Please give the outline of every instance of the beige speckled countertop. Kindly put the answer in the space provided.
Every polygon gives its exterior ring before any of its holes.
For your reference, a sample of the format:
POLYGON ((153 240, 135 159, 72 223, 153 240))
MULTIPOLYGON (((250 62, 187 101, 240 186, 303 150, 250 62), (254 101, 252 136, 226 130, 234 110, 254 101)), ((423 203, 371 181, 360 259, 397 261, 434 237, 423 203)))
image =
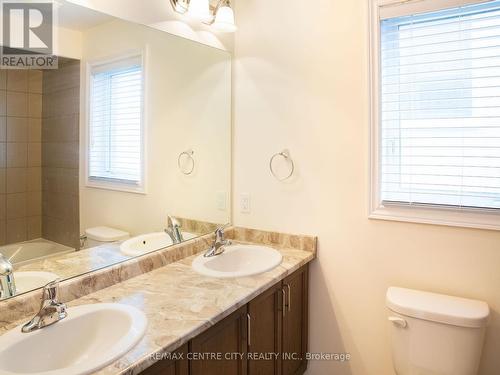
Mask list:
MULTIPOLYGON (((56 273, 60 279, 66 279, 97 270, 123 262, 133 258, 120 252, 120 246, 121 242, 114 242, 112 243, 105 243, 97 247, 87 248, 77 251, 67 252, 46 257, 26 262, 20 265, 14 265, 16 272, 33 271, 42 271, 56 273)), ((213 232, 218 225, 213 223, 177 217, 184 232, 188 232, 200 236, 213 232)), ((160 232, 163 230, 158 228, 155 230, 151 230, 151 233, 160 232)))
MULTIPOLYGON (((231 279, 219 279, 203 276, 192 270, 191 263, 195 255, 93 293, 69 303, 69 307, 86 304, 114 302, 137 307, 147 315, 148 327, 145 335, 138 345, 117 361, 96 373, 101 375, 116 374, 137 374, 149 367, 156 361, 151 358, 154 353, 172 352, 197 335, 224 318, 285 277, 312 260, 315 256, 314 252, 279 247, 273 246, 283 254, 282 264, 271 271, 255 276, 231 279)), ((21 320, 18 324, 25 323, 21 320)))
POLYGON ((34 260, 25 264, 14 266, 16 272, 35 271, 41 271, 56 273, 60 279, 65 279, 103 268, 131 259, 131 257, 124 255, 120 252, 120 243, 116 242, 72 252, 54 255, 41 259, 34 260))
POLYGON ((191 263, 196 255, 119 284, 75 301, 71 305, 101 302, 115 302, 132 305, 144 311, 148 318, 148 328, 145 336, 138 345, 118 361, 98 372, 98 374, 136 374, 155 363, 150 356, 155 353, 171 352, 233 312, 288 275, 313 259, 314 253, 299 250, 285 249, 278 249, 283 255, 283 263, 273 270, 256 276, 232 279, 217 279, 203 276, 192 270, 191 263))
MULTIPOLYGON (((96 373, 101 375, 136 374, 149 367, 155 362, 153 355, 157 353, 172 352, 247 303, 267 289, 315 258, 316 254, 316 237, 292 235, 241 228, 233 228, 228 231, 228 237, 239 243, 261 244, 272 247, 281 252, 283 260, 279 266, 268 272, 254 276, 230 279, 217 279, 198 274, 191 268, 191 264, 196 255, 191 255, 158 268, 75 299, 69 299, 68 307, 73 306, 98 303, 117 303, 134 306, 145 313, 148 319, 148 328, 142 340, 122 358, 96 373)), ((196 253, 204 250, 207 239, 201 238, 192 242, 176 246, 187 252, 196 253)), ((26 317, 18 321, 19 317, 0 327, 0 334, 26 322, 26 317)), ((24 302, 20 302, 8 307, 10 315, 19 309, 24 302)), ((146 256, 146 260, 161 255, 161 251, 146 256)), ((167 254, 172 250, 167 249, 167 254)), ((95 276, 92 282, 96 282, 95 276)))

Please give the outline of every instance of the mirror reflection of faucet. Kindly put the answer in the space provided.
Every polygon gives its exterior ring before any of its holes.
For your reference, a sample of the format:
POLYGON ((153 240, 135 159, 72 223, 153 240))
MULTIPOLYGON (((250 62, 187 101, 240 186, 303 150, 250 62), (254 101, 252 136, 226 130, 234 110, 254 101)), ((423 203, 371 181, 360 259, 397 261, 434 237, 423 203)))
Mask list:
POLYGON ((16 287, 14 277, 14 272, 13 267, 11 262, 0 253, 0 299, 10 298, 16 294, 16 287))
POLYGON ((181 230, 181 226, 179 222, 175 217, 168 215, 167 218, 167 228, 165 229, 164 230, 166 234, 170 237, 174 245, 183 242, 184 240, 183 235, 181 230))

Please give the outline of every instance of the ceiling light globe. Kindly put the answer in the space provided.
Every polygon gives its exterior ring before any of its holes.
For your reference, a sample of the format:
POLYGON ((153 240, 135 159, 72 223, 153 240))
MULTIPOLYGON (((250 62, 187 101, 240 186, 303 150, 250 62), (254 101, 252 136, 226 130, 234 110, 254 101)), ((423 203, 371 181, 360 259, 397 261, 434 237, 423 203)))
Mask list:
POLYGON ((190 0, 189 7, 187 13, 188 16, 196 20, 203 22, 207 22, 212 18, 209 5, 209 0, 190 0))
POLYGON ((234 11, 230 6, 226 5, 219 8, 216 15, 214 23, 212 24, 213 28, 218 31, 225 32, 234 32, 238 29, 235 23, 234 11))

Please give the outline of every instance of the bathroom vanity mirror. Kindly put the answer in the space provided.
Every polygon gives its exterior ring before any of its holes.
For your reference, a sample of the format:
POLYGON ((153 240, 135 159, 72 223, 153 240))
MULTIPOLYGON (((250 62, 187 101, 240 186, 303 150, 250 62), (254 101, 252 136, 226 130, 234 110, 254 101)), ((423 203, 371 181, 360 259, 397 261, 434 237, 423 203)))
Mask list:
MULTIPOLYGON (((122 20, 70 3, 64 3, 57 6, 54 53, 58 58, 58 69, 0 69, 0 259, 0 263, 13 265, 17 295, 40 287, 55 278, 66 279, 118 263, 213 231, 217 226, 230 221, 231 99, 231 57, 229 53, 141 25, 122 20)), ((3 291, 2 299, 12 297, 3 291)))

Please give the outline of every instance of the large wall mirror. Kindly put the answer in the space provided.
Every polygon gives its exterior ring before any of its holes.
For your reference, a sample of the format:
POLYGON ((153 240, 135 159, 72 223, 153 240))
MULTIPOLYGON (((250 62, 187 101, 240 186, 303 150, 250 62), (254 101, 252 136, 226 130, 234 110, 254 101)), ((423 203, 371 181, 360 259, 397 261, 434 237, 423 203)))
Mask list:
MULTIPOLYGON (((40 287, 55 278, 65 279, 124 261, 212 231, 217 226, 230 221, 231 121, 231 55, 226 52, 69 3, 65 3, 58 8, 57 43, 58 68, 45 70, 1 69, 0 79, 0 256, 13 265, 17 295, 40 287)), ((3 299, 12 296, 3 292, 3 299)))

